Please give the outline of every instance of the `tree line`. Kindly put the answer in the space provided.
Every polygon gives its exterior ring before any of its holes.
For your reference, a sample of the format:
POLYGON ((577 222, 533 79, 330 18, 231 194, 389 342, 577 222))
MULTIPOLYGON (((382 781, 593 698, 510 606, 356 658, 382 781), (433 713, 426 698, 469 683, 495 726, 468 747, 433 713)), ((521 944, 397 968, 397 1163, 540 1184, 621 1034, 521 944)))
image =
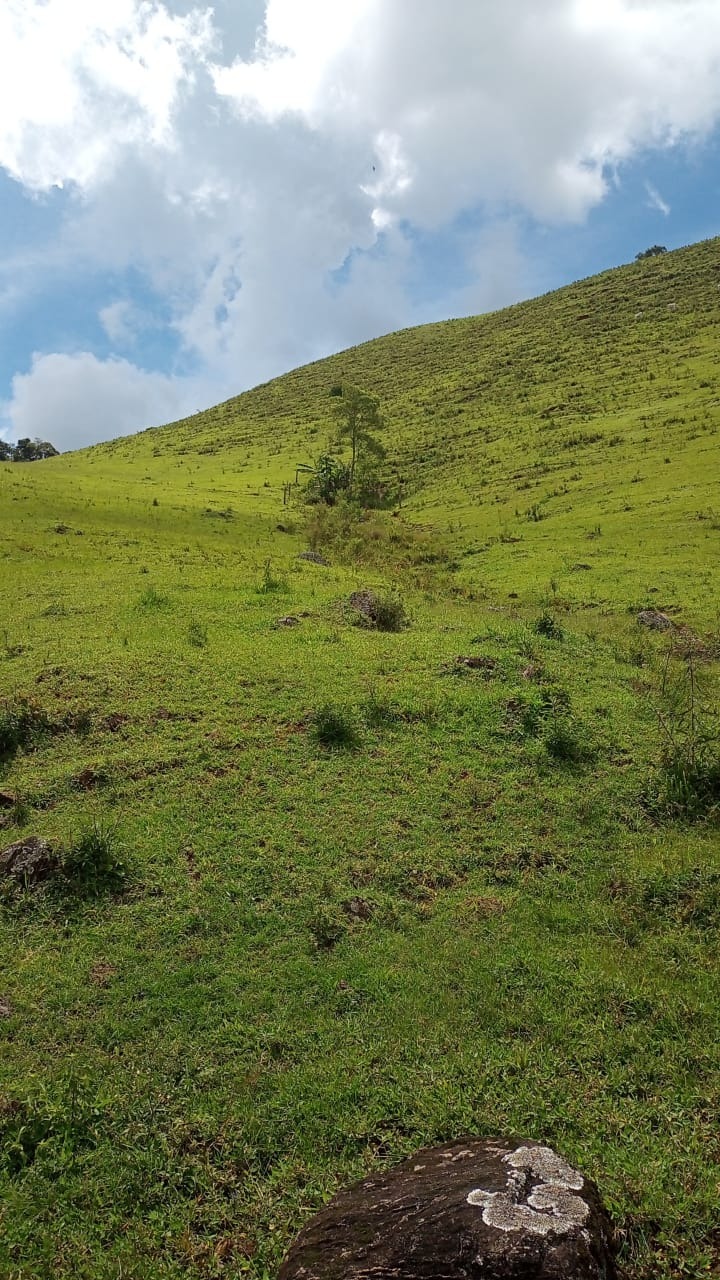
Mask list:
POLYGON ((0 439, 0 461, 19 462, 30 462, 58 456, 59 450, 49 442, 38 439, 22 438, 14 445, 0 439))

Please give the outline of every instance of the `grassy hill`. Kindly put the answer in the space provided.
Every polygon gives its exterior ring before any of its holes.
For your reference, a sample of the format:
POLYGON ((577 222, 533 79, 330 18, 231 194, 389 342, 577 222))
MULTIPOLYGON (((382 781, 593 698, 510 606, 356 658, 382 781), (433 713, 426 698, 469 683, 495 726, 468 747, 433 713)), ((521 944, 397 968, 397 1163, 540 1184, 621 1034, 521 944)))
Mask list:
POLYGON ((717 706, 720 244, 714 241, 615 271, 497 314, 397 333, 295 372, 184 422, 38 464, 0 465, 0 792, 1 847, 28 834, 48 839, 60 865, 41 885, 0 885, 0 1275, 23 1277, 273 1276, 291 1235, 336 1187, 425 1143, 463 1133, 514 1132, 550 1141, 599 1182, 618 1223, 628 1277, 711 1277, 719 1269, 718 1194, 720 841, 712 803, 713 709, 717 706), (329 567, 297 558, 308 545, 307 513, 297 493, 284 508, 282 486, 325 447, 331 430, 331 387, 348 378, 381 398, 389 472, 404 479, 403 509, 354 526, 340 542, 310 518, 329 567), (364 587, 400 591, 412 624, 395 634, 357 626, 343 602, 364 587), (679 803, 664 724, 686 764, 695 752, 708 787, 692 814, 679 803), (664 610, 676 626, 663 634, 637 625, 640 608, 664 610))

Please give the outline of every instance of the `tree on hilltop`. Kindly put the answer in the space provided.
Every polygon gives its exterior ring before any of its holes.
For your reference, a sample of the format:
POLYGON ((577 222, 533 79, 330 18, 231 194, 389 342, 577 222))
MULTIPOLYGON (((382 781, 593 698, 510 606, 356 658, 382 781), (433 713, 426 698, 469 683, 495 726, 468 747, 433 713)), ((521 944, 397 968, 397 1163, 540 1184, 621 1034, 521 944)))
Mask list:
POLYGON ((659 245, 654 245, 636 255, 636 261, 640 261, 651 258, 663 255, 667 253, 667 247, 659 245))
POLYGON ((50 442, 38 439, 23 438, 18 441, 12 455, 12 460, 16 462, 28 462, 46 459, 51 457, 58 456, 59 452, 50 442))

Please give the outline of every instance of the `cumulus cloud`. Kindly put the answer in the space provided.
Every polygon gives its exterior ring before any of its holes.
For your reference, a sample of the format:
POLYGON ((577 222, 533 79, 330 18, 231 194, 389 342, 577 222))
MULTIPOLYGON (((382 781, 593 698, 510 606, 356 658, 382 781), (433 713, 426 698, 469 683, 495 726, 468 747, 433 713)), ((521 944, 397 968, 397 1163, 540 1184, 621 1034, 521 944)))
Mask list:
MULTIPOLYGON (((175 337, 201 369, 212 399, 392 327, 510 301, 527 291, 529 277, 515 230, 519 218, 557 224, 581 221, 605 196, 619 169, 638 152, 700 136, 720 119, 720 9, 715 0, 457 0, 249 0, 244 6, 221 0, 212 9, 185 0, 7 0, 0 13, 0 164, 32 193, 65 183, 69 204, 51 252, 65 257, 70 272, 138 270, 163 301, 175 337), (465 283, 418 289, 416 237, 446 233, 457 239, 459 219, 471 211, 476 227, 456 249, 466 266, 465 283)), ((40 357, 29 374, 16 378, 14 404, 32 401, 38 415, 50 368, 63 369, 67 387, 83 370, 107 386, 121 373, 130 379, 137 428, 172 411, 165 376, 83 355, 40 357)), ((106 333, 118 350, 127 349, 138 324, 131 307, 110 298, 100 315, 106 333)), ((88 439, 95 438, 96 418, 83 417, 88 439)))
POLYGON ((160 148, 173 145, 172 118, 182 84, 192 83, 193 69, 209 50, 211 39, 210 13, 195 10, 184 16, 172 15, 164 5, 133 0, 33 0, 5 0, 0 11, 0 164, 26 186, 38 190, 69 182, 88 188, 110 170, 120 150, 140 144, 160 148))
POLYGON ((73 355, 52 354, 35 356, 30 373, 15 375, 12 384, 12 399, 4 407, 13 438, 36 437, 48 439, 63 451, 137 431, 144 427, 172 420, 187 411, 188 389, 182 382, 158 373, 146 373, 124 359, 99 360, 93 354, 81 352, 73 355))

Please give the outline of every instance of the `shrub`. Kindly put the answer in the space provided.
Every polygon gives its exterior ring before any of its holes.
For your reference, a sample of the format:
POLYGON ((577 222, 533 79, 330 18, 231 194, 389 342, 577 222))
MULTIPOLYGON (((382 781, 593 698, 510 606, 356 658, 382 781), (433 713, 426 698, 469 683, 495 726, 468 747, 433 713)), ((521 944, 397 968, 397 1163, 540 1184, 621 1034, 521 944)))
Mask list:
POLYGON ((375 629, 386 632, 398 632, 410 625, 408 614, 401 596, 396 590, 385 593, 364 590, 354 593, 350 598, 350 603, 353 608, 353 620, 356 625, 375 629))
POLYGON ((320 745, 329 750, 354 749, 359 745, 359 737, 355 717, 351 709, 326 703, 315 712, 312 720, 313 736, 320 745))
POLYGON ((546 611, 533 623, 533 629, 536 634, 552 639, 560 641, 564 638, 564 633, 562 628, 552 614, 546 611))

